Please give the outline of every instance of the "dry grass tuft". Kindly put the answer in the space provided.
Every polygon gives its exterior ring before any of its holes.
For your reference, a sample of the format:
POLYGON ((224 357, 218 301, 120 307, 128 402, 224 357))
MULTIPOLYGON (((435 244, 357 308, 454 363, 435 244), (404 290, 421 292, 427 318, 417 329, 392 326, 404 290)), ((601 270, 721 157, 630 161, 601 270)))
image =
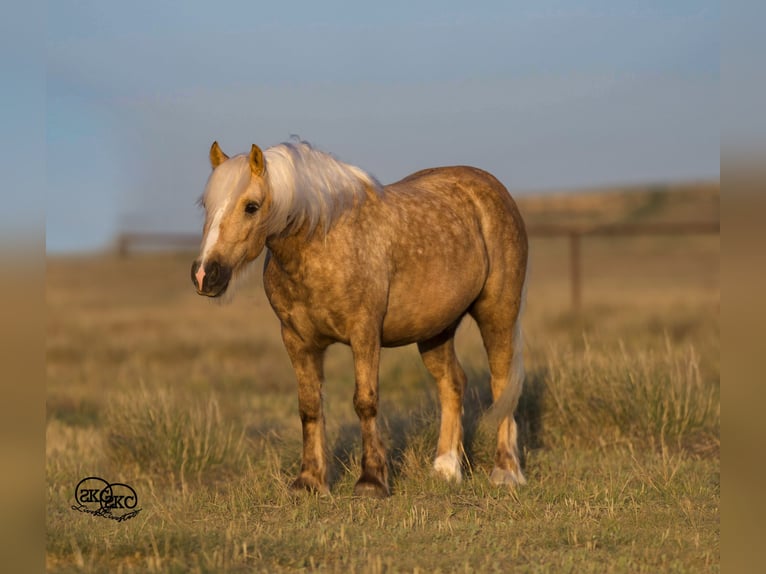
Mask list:
POLYGON ((109 456, 115 465, 132 465, 142 473, 150 475, 155 479, 185 486, 188 481, 198 482, 225 477, 244 470, 247 463, 247 449, 244 431, 233 423, 223 420, 216 397, 201 397, 195 400, 183 400, 168 390, 160 389, 149 391, 142 384, 137 392, 122 395, 111 403, 107 412, 105 424, 109 456))
POLYGON ((701 375, 698 358, 693 348, 677 349, 668 342, 664 351, 628 350, 623 343, 612 351, 596 351, 588 346, 584 353, 568 353, 550 352, 544 369, 545 411, 543 423, 549 443, 588 445, 628 442, 650 450, 663 445, 696 453, 704 453, 718 448, 720 431, 720 392, 718 380, 707 380, 701 375))

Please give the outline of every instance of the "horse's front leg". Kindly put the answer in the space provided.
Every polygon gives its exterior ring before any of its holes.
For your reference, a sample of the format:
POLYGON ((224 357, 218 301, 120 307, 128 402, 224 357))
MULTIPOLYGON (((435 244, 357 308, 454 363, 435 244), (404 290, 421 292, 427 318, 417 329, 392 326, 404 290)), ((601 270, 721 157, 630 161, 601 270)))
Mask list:
POLYGON ((386 453, 378 432, 376 420, 378 407, 378 375, 380 355, 380 339, 377 333, 362 336, 351 342, 354 359, 356 383, 354 397, 354 408, 360 420, 362 439, 362 473, 354 488, 355 495, 378 497, 385 497, 390 494, 388 483, 388 470, 386 462, 386 453))
POLYGON ((299 410, 302 424, 303 444, 302 461, 300 475, 292 484, 293 489, 305 489, 322 493, 329 493, 325 430, 322 401, 323 368, 324 348, 318 348, 307 345, 297 334, 284 326, 282 332, 283 340, 296 374, 298 386, 299 410))

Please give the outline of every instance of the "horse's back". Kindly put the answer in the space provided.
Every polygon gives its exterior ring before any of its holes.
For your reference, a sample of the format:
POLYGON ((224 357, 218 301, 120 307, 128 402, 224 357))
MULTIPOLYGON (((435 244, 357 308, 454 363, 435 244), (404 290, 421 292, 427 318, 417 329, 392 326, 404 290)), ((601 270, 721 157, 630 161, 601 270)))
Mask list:
POLYGON ((494 281, 513 292, 521 290, 526 274, 528 251, 528 240, 524 222, 517 205, 504 185, 490 173, 479 168, 468 166, 450 166, 424 169, 410 175, 389 187, 395 190, 409 188, 421 193, 426 189, 434 190, 449 202, 459 203, 468 199, 473 208, 476 220, 478 232, 481 236, 489 267, 494 273, 494 281))
POLYGON ((526 259, 527 237, 523 220, 515 202, 504 185, 489 172, 476 167, 460 165, 458 166, 434 167, 421 170, 407 176, 400 180, 385 187, 388 192, 394 193, 411 191, 421 195, 425 192, 437 193, 449 201, 457 197, 468 197, 475 208, 480 221, 485 240, 492 241, 493 236, 510 242, 523 250, 526 259))

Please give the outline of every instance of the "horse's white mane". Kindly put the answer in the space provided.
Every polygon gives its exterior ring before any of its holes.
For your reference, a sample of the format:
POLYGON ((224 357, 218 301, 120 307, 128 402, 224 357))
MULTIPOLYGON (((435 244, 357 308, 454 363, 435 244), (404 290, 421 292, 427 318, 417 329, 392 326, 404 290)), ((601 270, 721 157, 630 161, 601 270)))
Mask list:
MULTIPOLYGON (((308 142, 296 140, 269 148, 264 151, 265 167, 265 177, 271 191, 272 202, 268 215, 262 223, 267 234, 287 232, 299 229, 305 225, 309 233, 321 226, 326 233, 340 215, 347 209, 364 201, 369 190, 375 193, 382 193, 382 186, 373 176, 359 168, 339 161, 331 155, 313 148, 308 142)), ((231 204, 231 198, 240 195, 250 184, 251 174, 247 154, 240 154, 232 158, 212 173, 200 202, 202 206, 222 215, 231 204)))
POLYGON ((368 189, 379 193, 383 188, 374 177, 357 167, 341 162, 329 154, 318 150, 305 141, 296 141, 277 145, 265 150, 266 177, 272 192, 272 203, 266 224, 268 234, 299 228, 306 224, 310 233, 320 225, 326 232, 342 212, 364 200, 368 189))

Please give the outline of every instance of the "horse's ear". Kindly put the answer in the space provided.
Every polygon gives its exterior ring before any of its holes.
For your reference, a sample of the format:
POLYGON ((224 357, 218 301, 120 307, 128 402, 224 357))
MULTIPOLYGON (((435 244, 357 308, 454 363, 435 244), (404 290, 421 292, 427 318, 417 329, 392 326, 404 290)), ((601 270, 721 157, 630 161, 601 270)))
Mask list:
POLYGON ((214 169, 226 160, 230 158, 221 150, 217 141, 214 141, 211 147, 209 156, 211 164, 214 169))
POLYGON ((263 154, 262 150, 257 146, 253 143, 249 156, 249 164, 253 175, 258 176, 262 176, 265 170, 265 166, 263 154))

